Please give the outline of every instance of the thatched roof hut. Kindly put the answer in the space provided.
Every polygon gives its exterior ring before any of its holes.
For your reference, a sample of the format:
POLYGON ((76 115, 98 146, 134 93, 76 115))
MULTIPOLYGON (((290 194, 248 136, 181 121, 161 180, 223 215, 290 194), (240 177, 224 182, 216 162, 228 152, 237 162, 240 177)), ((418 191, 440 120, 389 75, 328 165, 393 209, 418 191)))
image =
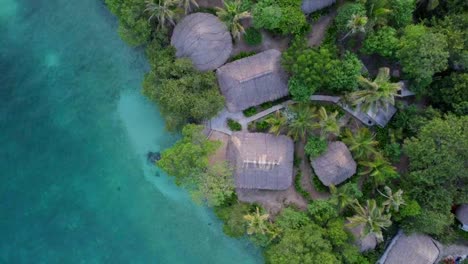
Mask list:
POLYGON ((463 204, 459 206, 456 211, 456 217, 460 222, 462 225, 462 229, 466 231, 468 231, 468 204, 463 204))
POLYGON ((366 112, 361 111, 360 106, 353 108, 346 104, 340 104, 343 108, 346 111, 362 122, 365 126, 372 126, 377 125, 382 128, 386 126, 396 112, 397 110, 393 105, 389 104, 386 109, 384 108, 374 109, 370 109, 366 112))
POLYGON ((437 259, 439 255, 439 249, 435 241, 430 236, 419 234, 414 234, 407 236, 400 231, 387 248, 385 252, 377 263, 380 264, 400 264, 404 263, 419 264, 433 264, 437 259))
POLYGON ((343 142, 338 141, 329 143, 326 153, 319 157, 312 160, 311 164, 316 174, 322 183, 327 186, 333 185, 337 185, 341 183, 352 176, 356 173, 357 164, 353 159, 351 154, 346 145, 343 142))
POLYGON ((364 227, 364 225, 363 224, 353 228, 349 228, 349 230, 353 236, 356 244, 361 252, 363 252, 375 249, 377 245, 377 240, 376 235, 372 233, 367 235, 363 237, 361 235, 363 231, 364 227))
POLYGON ((195 13, 187 16, 178 23, 175 28, 171 39, 171 43, 176 49, 176 57, 189 57, 197 69, 201 71, 213 70, 224 64, 230 56, 232 49, 232 39, 225 24, 220 21, 217 17, 211 14, 203 13, 195 13))
POLYGON ((329 6, 335 3, 337 1, 335 0, 303 0, 302 3, 302 11, 307 14, 314 12, 329 6))
POLYGON ((236 188, 274 190, 284 190, 290 187, 292 183, 294 146, 292 141, 289 137, 283 136, 275 136, 271 134, 259 133, 235 132, 232 135, 227 148, 227 157, 234 169, 236 188))
POLYGON ((283 97, 288 95, 287 76, 280 66, 281 52, 271 49, 261 53, 229 63, 221 67, 217 71, 218 80, 222 94, 225 96, 227 109, 231 112, 237 112, 248 108, 254 106, 283 97))

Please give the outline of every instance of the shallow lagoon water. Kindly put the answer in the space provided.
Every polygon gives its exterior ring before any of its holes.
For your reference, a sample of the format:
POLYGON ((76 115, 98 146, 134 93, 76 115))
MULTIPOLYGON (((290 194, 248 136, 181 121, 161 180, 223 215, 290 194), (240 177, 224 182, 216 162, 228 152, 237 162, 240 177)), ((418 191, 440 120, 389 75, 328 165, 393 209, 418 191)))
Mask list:
POLYGON ((167 133, 156 107, 140 94, 140 83, 148 67, 142 50, 128 48, 119 38, 116 32, 116 21, 100 0, 65 1, 53 0, 0 0, 0 234, 0 263, 231 263, 262 263, 260 251, 244 240, 237 240, 226 237, 211 210, 193 204, 186 193, 175 186, 171 179, 146 162, 146 152, 162 150, 174 143, 177 137, 167 133))

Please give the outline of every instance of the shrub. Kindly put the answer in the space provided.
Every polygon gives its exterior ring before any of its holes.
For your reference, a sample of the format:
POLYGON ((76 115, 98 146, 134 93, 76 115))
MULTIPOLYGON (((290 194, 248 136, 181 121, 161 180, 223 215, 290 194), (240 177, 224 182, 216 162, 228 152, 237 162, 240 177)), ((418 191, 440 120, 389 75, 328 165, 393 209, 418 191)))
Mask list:
POLYGON ((241 124, 234 120, 230 119, 228 119, 227 122, 227 124, 230 130, 233 131, 241 131, 242 129, 242 128, 241 124))
POLYGON ((257 109, 255 107, 251 107, 249 108, 248 108, 244 110, 243 111, 244 116, 249 117, 250 117, 256 114, 257 113, 257 109))
POLYGON ((298 78, 294 77, 293 77, 288 80, 288 88, 293 100, 301 102, 305 102, 309 101, 310 96, 315 92, 315 87, 311 86, 308 86, 302 83, 298 78))
POLYGON ((252 12, 253 16, 253 23, 256 28, 264 28, 278 33, 284 35, 291 34, 300 34, 309 26, 301 9, 302 0, 260 0, 255 6, 252 12))
POLYGON ((391 58, 395 56, 395 53, 397 49, 399 41, 397 37, 397 33, 395 29, 391 27, 384 27, 379 30, 371 34, 365 39, 364 44, 363 51, 368 54, 376 53, 382 56, 391 58))
POLYGON ((348 31, 347 25, 349 20, 351 19, 353 15, 367 16, 366 15, 366 10, 364 5, 359 3, 346 3, 338 9, 338 11, 337 15, 335 19, 335 24, 339 32, 343 32, 348 31))
POLYGON ((251 46, 255 46, 261 44, 262 42, 262 35, 260 31, 256 29, 251 27, 246 30, 244 37, 245 42, 249 45, 251 46))
POLYGON ((312 174, 312 182, 316 190, 320 192, 328 192, 329 190, 329 188, 322 183, 318 177, 314 174, 312 174))
POLYGON ((390 0, 390 4, 392 11, 390 14, 391 18, 391 23, 396 26, 395 27, 399 28, 400 27, 404 27, 412 23, 413 19, 413 11, 415 10, 416 6, 416 1, 414 0, 390 0))
POLYGON ((237 60, 247 57, 249 57, 256 54, 256 52, 252 51, 248 52, 244 52, 245 51, 238 53, 239 54, 232 56, 234 57, 231 57, 229 61, 231 62, 237 60))
POLYGON ((309 138, 305 147, 305 153, 311 157, 311 158, 315 158, 323 154, 327 149, 328 144, 326 140, 319 137, 314 137, 314 136, 309 138))
POLYGON ((299 170, 296 175, 294 181, 295 188, 297 192, 307 200, 311 200, 310 194, 302 188, 301 182, 302 176, 302 174, 299 170))
POLYGON ((269 124, 265 120, 261 120, 263 121, 256 122, 256 131, 261 132, 266 132, 269 128, 269 124))

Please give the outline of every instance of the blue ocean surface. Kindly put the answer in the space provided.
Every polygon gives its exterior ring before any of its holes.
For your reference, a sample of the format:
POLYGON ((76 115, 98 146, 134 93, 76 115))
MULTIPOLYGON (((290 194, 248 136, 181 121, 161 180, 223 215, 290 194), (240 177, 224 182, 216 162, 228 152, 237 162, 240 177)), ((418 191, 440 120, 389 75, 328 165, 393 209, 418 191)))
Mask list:
POLYGON ((209 209, 195 205, 184 191, 176 187, 172 180, 146 161, 147 151, 159 151, 173 144, 177 137, 166 132, 163 121, 155 105, 147 101, 140 93, 140 84, 144 74, 148 69, 143 50, 129 48, 116 34, 117 20, 110 14, 101 0, 0 0, 0 263, 113 263, 235 263, 240 264, 259 263, 263 261, 259 250, 246 241, 229 238, 223 234, 221 224, 209 209))

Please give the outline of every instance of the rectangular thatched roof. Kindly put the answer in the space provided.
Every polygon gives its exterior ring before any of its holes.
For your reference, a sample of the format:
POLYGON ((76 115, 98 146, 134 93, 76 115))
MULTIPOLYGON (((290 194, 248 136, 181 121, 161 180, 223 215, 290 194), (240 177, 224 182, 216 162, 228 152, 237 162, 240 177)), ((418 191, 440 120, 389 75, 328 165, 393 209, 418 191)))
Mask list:
POLYGON ((287 76, 280 66, 281 52, 271 49, 261 53, 229 63, 217 69, 217 76, 222 94, 225 96, 227 109, 231 112, 236 112, 241 111, 253 106, 259 105, 265 102, 271 101, 288 95, 287 76))
POLYGON ((383 108, 378 108, 380 109, 374 110, 370 109, 367 113, 367 114, 377 125, 384 128, 391 119, 396 112, 397 110, 394 106, 389 104, 387 107, 387 109, 383 108))
POLYGON ((236 188, 275 190, 284 190, 290 187, 292 183, 294 146, 292 140, 285 136, 275 136, 271 134, 257 133, 235 132, 232 135, 227 147, 227 157, 234 169, 236 188))
POLYGON ((384 254, 377 263, 380 264, 400 264, 404 263, 419 264, 434 264, 440 254, 439 249, 434 240, 430 236, 419 234, 414 234, 407 236, 400 231, 387 248, 384 254))
POLYGON ((336 0, 303 0, 302 3, 302 11, 307 14, 314 12, 329 6, 335 3, 336 0))
POLYGON ((341 183, 355 174, 357 166, 356 162, 354 161, 350 152, 344 143, 339 141, 328 143, 327 151, 322 155, 312 160, 311 163, 315 173, 322 183, 327 186, 333 185, 337 185, 341 183))

